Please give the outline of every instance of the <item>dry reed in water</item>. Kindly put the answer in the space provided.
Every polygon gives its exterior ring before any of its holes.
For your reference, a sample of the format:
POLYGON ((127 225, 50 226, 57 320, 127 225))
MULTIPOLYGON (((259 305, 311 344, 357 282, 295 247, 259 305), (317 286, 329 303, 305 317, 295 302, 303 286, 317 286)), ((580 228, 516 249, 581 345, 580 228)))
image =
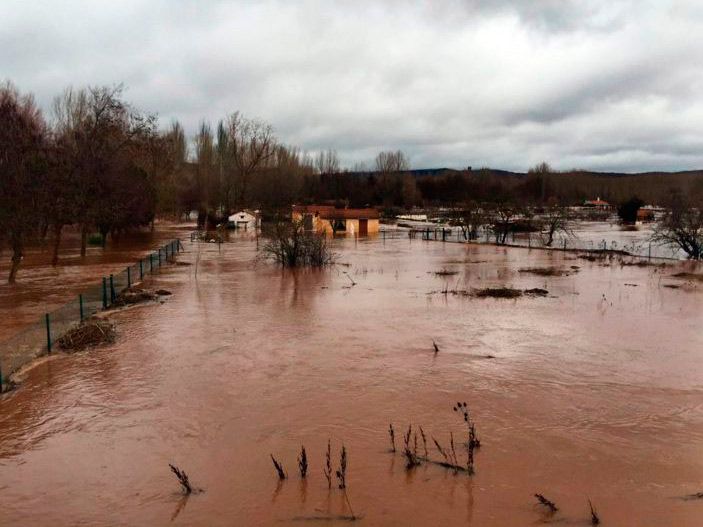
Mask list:
POLYGON ((185 494, 191 494, 193 490, 189 481, 187 474, 176 466, 172 464, 169 464, 170 469, 175 475, 179 481, 185 494))
POLYGON ((534 494, 535 497, 539 502, 541 504, 548 508, 551 513, 554 513, 558 511, 558 509, 554 502, 548 499, 543 495, 538 493, 534 494))
POLYGON ((590 499, 588 499, 591 517, 591 524, 594 525, 599 525, 600 523, 600 519, 595 509, 594 508, 590 499))
POLYGON ((326 454, 326 461, 325 466, 323 470, 326 478, 328 482, 328 488, 331 489, 331 477, 332 473, 331 464, 331 444, 328 438, 328 442, 326 454))
POLYGON ((287 478, 286 474, 282 465, 272 454, 270 456, 271 458, 276 471, 279 478, 279 480, 283 480, 287 478))
POLYGON ((306 451, 304 446, 301 446, 301 451, 300 455, 298 459, 298 464, 300 472, 301 478, 305 479, 307 474, 308 466, 306 451))
POLYGON ((396 453, 395 436, 394 429, 392 424, 393 423, 389 424, 389 433, 391 444, 391 452, 396 453))

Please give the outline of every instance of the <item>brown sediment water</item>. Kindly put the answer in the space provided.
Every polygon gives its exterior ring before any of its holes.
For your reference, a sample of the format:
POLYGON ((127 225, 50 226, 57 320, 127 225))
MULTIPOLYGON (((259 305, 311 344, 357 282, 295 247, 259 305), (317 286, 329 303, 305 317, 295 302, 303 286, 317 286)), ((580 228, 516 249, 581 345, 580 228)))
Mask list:
POLYGON ((114 345, 45 361, 33 369, 19 389, 0 398, 0 523, 11 525, 350 525, 323 517, 350 514, 338 489, 328 490, 322 471, 327 440, 331 438, 334 470, 342 443, 348 452, 347 492, 360 525, 530 525, 548 521, 587 526, 591 499, 604 525, 697 526, 703 521, 703 501, 680 499, 703 489, 703 291, 695 283, 667 289, 674 271, 701 272, 685 262, 668 268, 609 265, 577 259, 567 253, 405 240, 335 240, 343 266, 322 270, 283 271, 256 258, 256 241, 236 238, 223 246, 187 244, 184 257, 196 265, 165 268, 151 283, 174 292, 165 303, 134 308, 113 314, 119 337, 114 345), (395 424, 397 445, 410 422, 447 445, 450 431, 460 438, 465 427, 451 406, 466 400, 481 437, 474 477, 425 464, 407 473, 401 454, 389 454, 388 424, 395 424), (549 297, 506 299, 477 298, 438 291, 504 286, 548 289, 549 297), (167 463, 178 465, 203 492, 183 498, 167 463), (581 268, 567 275, 546 277, 518 271, 528 267, 570 268, 581 268), (307 481, 299 481, 295 459, 304 444, 310 466, 307 481), (542 493, 560 507, 554 516, 546 515, 533 493, 542 493), (282 461, 290 479, 278 482, 269 454, 282 461), (436 275, 442 269, 459 274, 436 275))
POLYGON ((10 337, 25 326, 35 322, 46 313, 58 308, 74 298, 88 287, 99 283, 102 276, 117 273, 167 242, 177 238, 185 239, 194 228, 192 224, 175 223, 163 221, 157 223, 153 231, 147 229, 123 234, 116 240, 109 239, 106 248, 88 245, 86 257, 80 257, 80 234, 77 228, 66 227, 62 236, 59 263, 55 266, 50 265, 53 247, 51 238, 42 244, 27 246, 15 285, 7 283, 11 253, 5 250, 0 257, 0 341, 10 337))

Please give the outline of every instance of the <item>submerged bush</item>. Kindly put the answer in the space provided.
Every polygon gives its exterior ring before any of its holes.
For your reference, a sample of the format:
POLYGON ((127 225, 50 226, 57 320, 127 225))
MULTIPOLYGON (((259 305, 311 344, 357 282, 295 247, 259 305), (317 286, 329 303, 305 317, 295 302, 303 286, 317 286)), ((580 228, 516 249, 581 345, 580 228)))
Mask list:
POLYGON ((334 263, 335 256, 330 249, 327 236, 323 233, 318 233, 305 230, 302 222, 278 222, 264 231, 264 235, 267 239, 262 249, 264 255, 285 267, 320 267, 334 263))

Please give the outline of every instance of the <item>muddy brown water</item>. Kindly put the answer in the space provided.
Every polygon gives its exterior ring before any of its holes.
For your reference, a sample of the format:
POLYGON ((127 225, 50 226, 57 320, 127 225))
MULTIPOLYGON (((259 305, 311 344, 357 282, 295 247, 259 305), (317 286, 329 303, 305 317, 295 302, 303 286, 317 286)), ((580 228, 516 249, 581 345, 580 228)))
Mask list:
POLYGON ((20 388, 0 399, 0 525, 350 525, 324 517, 349 514, 339 490, 328 490, 322 470, 327 439, 331 439, 335 460, 342 443, 349 450, 348 496, 361 525, 533 525, 545 522, 588 526, 590 497, 605 525, 696 526, 703 524, 703 500, 684 500, 680 497, 703 490, 703 292, 700 285, 667 278, 672 272, 697 269, 682 263, 670 268, 605 266, 561 253, 404 240, 334 241, 344 266, 322 271, 281 271, 269 263, 255 262, 256 242, 243 237, 221 247, 186 245, 191 266, 165 268, 153 283, 174 292, 165 303, 124 310, 112 316, 119 330, 115 345, 69 356, 58 356, 33 368, 20 388), (410 422, 447 445, 450 430, 459 438, 463 428, 451 405, 466 400, 473 414, 483 445, 476 458, 476 474, 471 478, 426 464, 408 473, 400 456, 389 454, 388 423, 394 423, 398 442, 410 422), (551 293, 547 298, 490 299, 428 293, 445 289, 508 285, 520 288, 544 287, 551 293), (203 492, 183 499, 167 463, 180 465, 203 492), (569 276, 543 277, 517 272, 520 267, 573 266, 581 268, 569 276), (307 481, 298 480, 295 458, 304 443, 311 463, 307 481), (560 511, 551 517, 536 504, 535 491, 555 501, 560 511), (281 459, 290 478, 279 484, 268 454, 281 459), (446 277, 433 274, 442 269, 459 272, 446 277), (441 349, 435 357, 431 347, 433 338, 441 349))

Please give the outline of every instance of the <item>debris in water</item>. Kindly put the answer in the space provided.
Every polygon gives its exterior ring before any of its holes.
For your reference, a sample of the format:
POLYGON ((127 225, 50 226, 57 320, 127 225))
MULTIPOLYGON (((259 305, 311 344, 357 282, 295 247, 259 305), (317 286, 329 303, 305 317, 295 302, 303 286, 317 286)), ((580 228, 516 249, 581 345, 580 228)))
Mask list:
POLYGON ((95 317, 91 317, 70 330, 58 339, 59 346, 63 349, 69 351, 80 351, 90 347, 102 344, 115 342, 115 329, 113 324, 107 320, 95 317))
POLYGON ((559 269, 555 267, 545 267, 543 268, 520 268, 519 271, 521 273, 527 273, 534 274, 540 276, 567 276, 572 273, 568 271, 563 269, 559 269))
POLYGON ((439 348, 435 341, 433 339, 432 344, 433 342, 434 352, 435 354, 439 352, 439 348))

